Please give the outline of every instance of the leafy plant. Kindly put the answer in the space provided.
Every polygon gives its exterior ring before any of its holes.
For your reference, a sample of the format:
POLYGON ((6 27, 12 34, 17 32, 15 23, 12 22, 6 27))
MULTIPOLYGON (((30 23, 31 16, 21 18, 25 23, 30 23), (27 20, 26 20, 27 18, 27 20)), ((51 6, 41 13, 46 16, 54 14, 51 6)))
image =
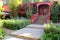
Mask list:
POLYGON ((0 29, 0 39, 4 38, 5 34, 6 34, 4 30, 1 28, 0 29))
POLYGON ((4 16, 2 17, 3 14, 2 13, 4 9, 5 8, 0 7, 0 18, 4 18, 4 16))
POLYGON ((30 18, 32 14, 31 10, 28 9, 26 13, 27 14, 27 18, 30 18))
POLYGON ((51 7, 51 20, 54 22, 58 20, 58 15, 60 14, 58 2, 53 2, 53 5, 51 7))
POLYGON ((40 40, 60 40, 60 25, 57 25, 53 23, 48 23, 50 24, 45 24, 44 27, 44 33, 41 38, 40 40))
POLYGON ((48 32, 50 33, 44 33, 40 40, 60 40, 60 34, 55 34, 57 33, 48 32))
POLYGON ((3 27, 13 30, 17 30, 23 28, 31 23, 30 22, 29 20, 3 20, 3 27))
POLYGON ((10 11, 15 19, 18 15, 17 11, 17 7, 20 3, 22 0, 15 0, 17 1, 13 0, 10 0, 9 7, 10 11))
POLYGON ((0 8, 0 12, 2 12, 4 10, 1 6, 0 8))

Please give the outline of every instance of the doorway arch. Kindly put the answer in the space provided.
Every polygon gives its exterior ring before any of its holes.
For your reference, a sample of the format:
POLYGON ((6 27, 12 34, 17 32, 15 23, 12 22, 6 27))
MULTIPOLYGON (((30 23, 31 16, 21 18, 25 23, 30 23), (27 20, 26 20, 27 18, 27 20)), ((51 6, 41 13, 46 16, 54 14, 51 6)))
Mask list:
POLYGON ((47 11, 45 13, 50 15, 50 8, 52 4, 51 2, 40 2, 36 4, 37 6, 37 14, 42 15, 43 15, 43 10, 47 11))
POLYGON ((39 5, 38 8, 38 15, 47 15, 49 12, 49 5, 45 4, 41 4, 43 5, 39 5))

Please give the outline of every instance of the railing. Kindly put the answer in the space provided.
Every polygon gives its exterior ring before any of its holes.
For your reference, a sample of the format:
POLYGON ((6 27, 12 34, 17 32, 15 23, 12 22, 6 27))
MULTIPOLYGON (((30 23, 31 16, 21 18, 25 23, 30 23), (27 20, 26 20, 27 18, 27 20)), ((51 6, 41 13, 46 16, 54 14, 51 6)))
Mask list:
POLYGON ((32 24, 36 19, 38 15, 37 14, 33 14, 30 19, 30 23, 32 24))

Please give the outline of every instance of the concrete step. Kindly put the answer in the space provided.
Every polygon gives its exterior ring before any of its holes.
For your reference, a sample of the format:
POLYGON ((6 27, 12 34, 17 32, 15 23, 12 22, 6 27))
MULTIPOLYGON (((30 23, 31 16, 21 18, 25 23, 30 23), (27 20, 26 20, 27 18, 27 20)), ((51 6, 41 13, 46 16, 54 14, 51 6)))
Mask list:
POLYGON ((43 29, 45 27, 43 25, 35 24, 29 24, 31 25, 27 25, 26 28, 34 28, 43 29))
POLYGON ((4 39, 1 40, 28 40, 26 39, 18 38, 11 36, 7 35, 4 39))
POLYGON ((1 40, 33 40, 35 39, 30 39, 18 38, 11 36, 7 35, 4 39, 1 40))
POLYGON ((10 34, 12 36, 14 36, 18 38, 23 38, 28 39, 37 40, 43 35, 44 31, 43 29, 39 29, 29 28, 23 28, 23 29, 16 31, 10 34))

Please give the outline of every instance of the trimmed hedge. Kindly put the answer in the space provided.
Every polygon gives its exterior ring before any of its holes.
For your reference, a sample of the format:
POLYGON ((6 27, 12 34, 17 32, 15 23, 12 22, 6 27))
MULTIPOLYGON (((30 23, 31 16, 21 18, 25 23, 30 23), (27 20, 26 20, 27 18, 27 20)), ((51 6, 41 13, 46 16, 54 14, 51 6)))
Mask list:
POLYGON ((13 30, 17 30, 25 27, 30 24, 30 21, 28 20, 5 20, 1 21, 3 22, 2 26, 3 24, 3 27, 13 30))

